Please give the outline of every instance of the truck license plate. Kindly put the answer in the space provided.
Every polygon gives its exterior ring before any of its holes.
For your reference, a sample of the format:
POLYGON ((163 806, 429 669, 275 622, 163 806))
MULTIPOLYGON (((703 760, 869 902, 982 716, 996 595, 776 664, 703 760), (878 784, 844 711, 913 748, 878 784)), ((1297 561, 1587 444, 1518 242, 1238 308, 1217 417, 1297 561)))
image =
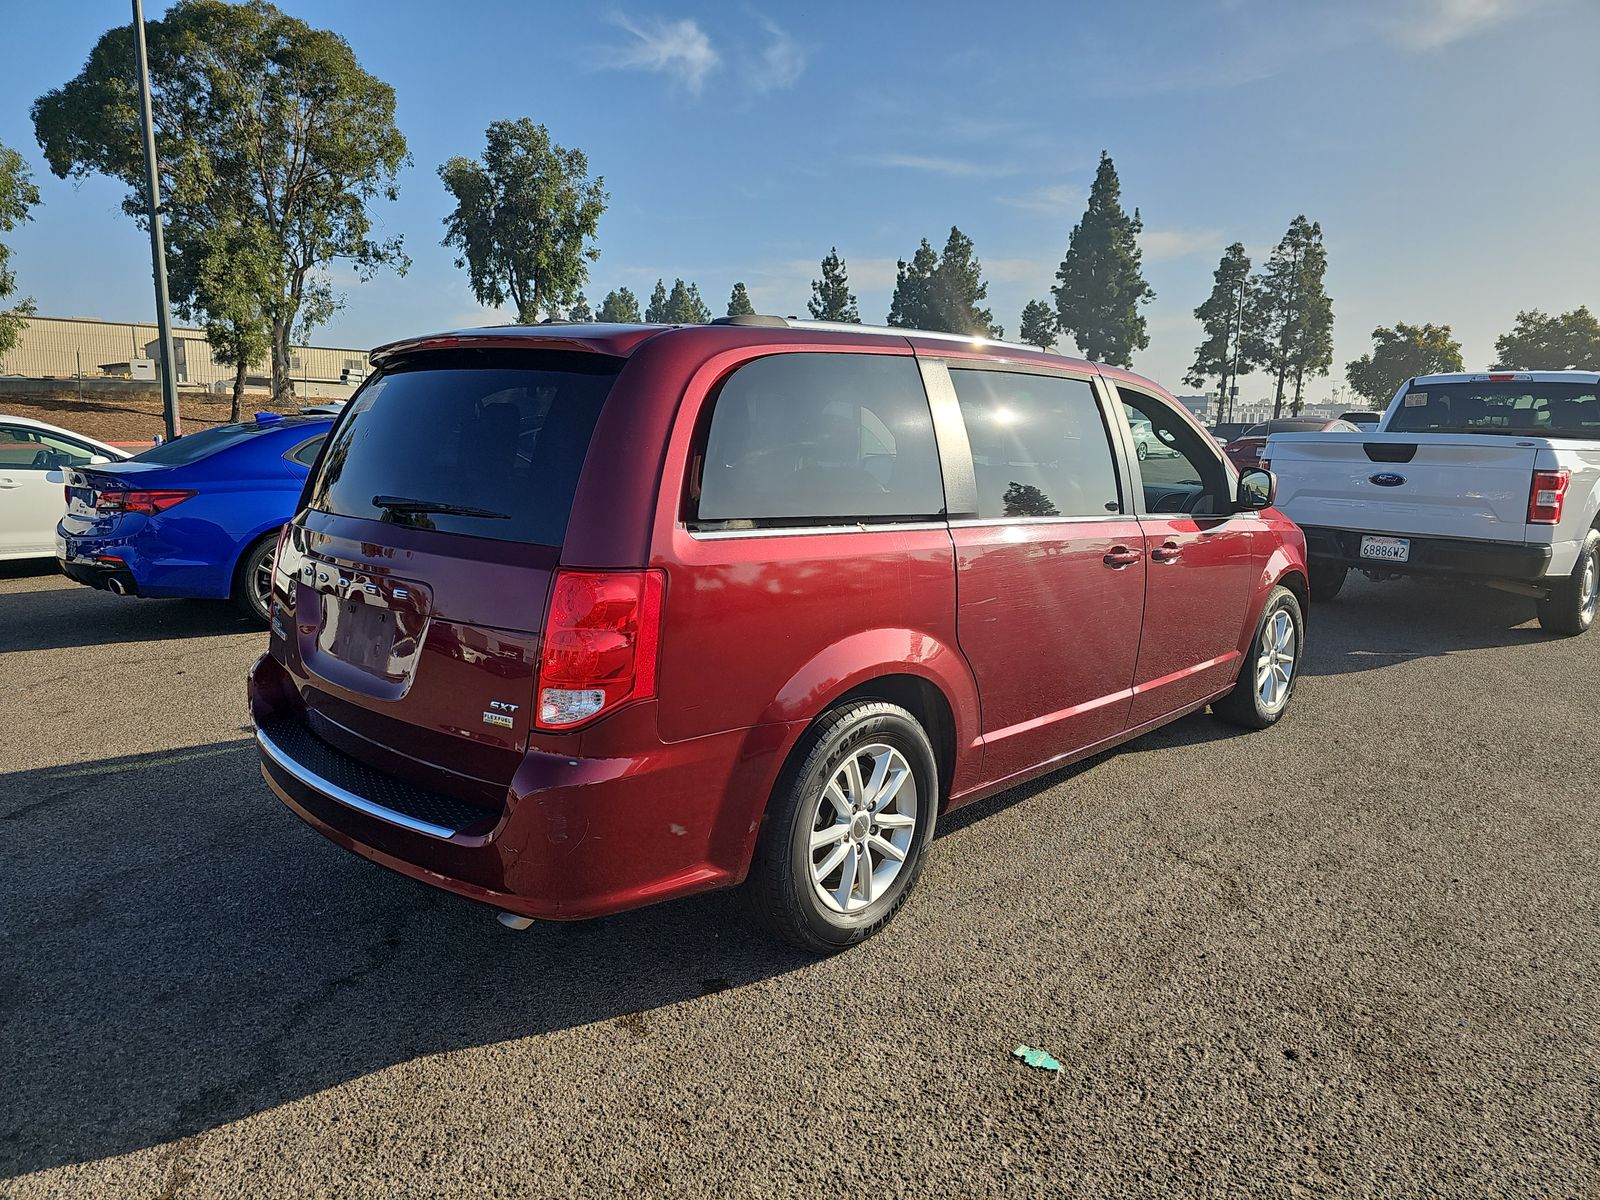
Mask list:
POLYGON ((1365 535, 1361 537, 1360 550, 1360 558, 1397 562, 1407 562, 1409 558, 1409 539, 1402 538, 1365 535))

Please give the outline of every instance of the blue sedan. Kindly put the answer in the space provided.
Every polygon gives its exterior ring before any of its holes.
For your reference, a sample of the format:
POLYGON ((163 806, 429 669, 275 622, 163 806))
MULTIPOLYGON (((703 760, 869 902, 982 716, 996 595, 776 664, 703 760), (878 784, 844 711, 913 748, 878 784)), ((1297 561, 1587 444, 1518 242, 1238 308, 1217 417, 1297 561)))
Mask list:
POLYGON ((252 422, 215 427, 171 441, 120 463, 76 468, 67 472, 67 511, 57 528, 56 553, 64 574, 76 581, 121 595, 231 599, 244 613, 266 624, 273 554, 278 531, 292 516, 305 480, 332 423, 332 417, 287 417, 262 413, 252 422))

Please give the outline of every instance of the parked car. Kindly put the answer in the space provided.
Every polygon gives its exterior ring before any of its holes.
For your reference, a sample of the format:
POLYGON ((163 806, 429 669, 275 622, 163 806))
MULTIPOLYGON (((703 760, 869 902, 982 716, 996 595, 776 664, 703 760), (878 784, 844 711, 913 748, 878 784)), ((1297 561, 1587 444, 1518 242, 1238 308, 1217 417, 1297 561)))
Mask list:
POLYGON ((1210 704, 1222 719, 1254 728, 1278 721, 1293 693, 1304 642, 1306 583, 1300 532, 1274 509, 1271 474, 1234 471, 1195 420, 1161 388, 1126 371, 965 337, 745 316, 689 327, 578 325, 475 330, 396 343, 374 352, 375 371, 340 416, 277 552, 268 652, 252 668, 249 690, 265 781, 289 808, 334 842, 400 873, 499 908, 506 924, 589 917, 743 882, 755 913, 778 935, 818 953, 860 941, 891 918, 914 883, 941 815, 1210 704), (1175 456, 1139 460, 1130 422, 1147 420, 1175 456))
POLYGON ((1291 432, 1354 433, 1359 432, 1356 426, 1341 419, 1303 418, 1279 418, 1252 426, 1226 446, 1225 453, 1235 466, 1242 470, 1260 465, 1268 438, 1274 434, 1291 432))
POLYGON ((1383 413, 1379 411, 1361 410, 1355 410, 1340 414, 1340 419, 1349 422, 1365 433, 1376 430, 1382 419, 1383 413))
POLYGON ((1129 423, 1134 442, 1136 456, 1141 460, 1151 457, 1171 458, 1178 457, 1178 452, 1170 446, 1158 435, 1150 421, 1141 419, 1132 419, 1129 423))
POLYGON ((64 470, 74 466, 110 463, 127 459, 128 453, 100 441, 37 420, 0 414, 0 561, 52 557, 55 553, 55 529, 64 509, 64 470))
POLYGON ((158 445, 121 464, 77 467, 67 473, 67 509, 59 524, 55 550, 64 574, 78 582, 128 596, 232 599, 244 613, 266 623, 272 555, 277 533, 292 514, 309 468, 323 444, 332 419, 263 414, 253 421, 211 428, 158 445))
POLYGON ((1283 473, 1285 509, 1305 527, 1311 556, 1313 596, 1332 599, 1354 566, 1377 578, 1419 574, 1475 579, 1536 598, 1540 623, 1547 631, 1568 635, 1583 633, 1594 622, 1600 579, 1600 373, 1562 371, 1431 375, 1401 385, 1376 432, 1357 439, 1273 435, 1270 444, 1270 464, 1283 473))
POLYGON ((1243 434, 1251 427, 1252 422, 1220 422, 1210 426, 1209 431, 1215 440, 1224 446, 1243 434))

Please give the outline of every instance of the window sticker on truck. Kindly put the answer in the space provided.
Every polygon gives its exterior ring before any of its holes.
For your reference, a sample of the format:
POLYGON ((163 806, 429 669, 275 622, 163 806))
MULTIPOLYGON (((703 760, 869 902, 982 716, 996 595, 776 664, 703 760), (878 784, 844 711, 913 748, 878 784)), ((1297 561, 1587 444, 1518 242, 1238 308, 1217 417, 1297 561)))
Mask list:
POLYGON ((1410 392, 1404 398, 1404 407, 1417 407, 1426 406, 1428 401, 1428 393, 1424 392, 1410 392))

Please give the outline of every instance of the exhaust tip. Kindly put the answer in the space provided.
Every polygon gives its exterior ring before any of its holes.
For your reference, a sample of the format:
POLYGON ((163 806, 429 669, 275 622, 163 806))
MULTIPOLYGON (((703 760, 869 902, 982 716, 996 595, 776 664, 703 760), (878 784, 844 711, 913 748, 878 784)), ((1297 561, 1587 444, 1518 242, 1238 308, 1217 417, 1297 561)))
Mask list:
POLYGON ((127 590, 124 581, 114 576, 108 579, 106 586, 108 591, 119 596, 126 596, 127 590))
POLYGON ((509 929, 521 931, 531 927, 535 919, 505 911, 500 911, 497 915, 497 919, 501 925, 509 929))

